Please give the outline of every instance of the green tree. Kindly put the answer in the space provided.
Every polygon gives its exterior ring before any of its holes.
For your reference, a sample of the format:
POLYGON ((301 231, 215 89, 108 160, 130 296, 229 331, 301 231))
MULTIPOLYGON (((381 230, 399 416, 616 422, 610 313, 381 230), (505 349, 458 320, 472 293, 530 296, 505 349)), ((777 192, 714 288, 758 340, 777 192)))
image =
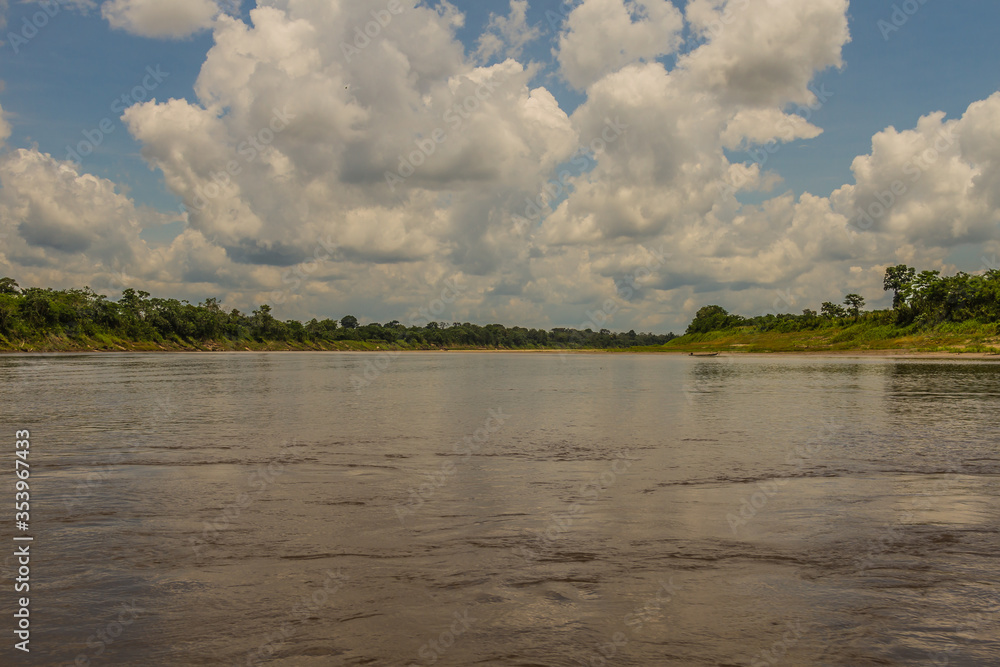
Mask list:
POLYGON ((845 310, 840 306, 831 302, 823 302, 821 306, 821 314, 825 317, 833 319, 845 318, 847 314, 845 310))
POLYGON ((252 311, 251 324, 251 328, 254 337, 261 341, 275 339, 280 337, 275 335, 281 328, 278 321, 271 314, 271 308, 268 304, 263 304, 256 310, 252 311))
POLYGON ((912 288, 915 294, 924 296, 928 295, 941 283, 940 272, 936 270, 925 270, 918 273, 912 282, 912 288))
POLYGON ((208 298, 197 307, 197 313, 194 318, 194 323, 195 335, 199 338, 205 340, 212 340, 223 334, 225 323, 227 318, 216 298, 208 298))
POLYGON ((19 320, 18 313, 18 300, 16 296, 4 294, 0 294, 0 333, 5 335, 11 333, 15 328, 19 320))
POLYGON ((356 329, 359 323, 357 318, 351 315, 347 315, 340 320, 340 326, 345 329, 356 329))
POLYGON ((913 282, 916 275, 916 270, 903 264, 900 264, 886 269, 883 285, 884 285, 884 291, 894 291, 893 308, 898 309, 907 303, 906 301, 910 294, 910 287, 913 282))
POLYGON ((861 296, 857 294, 849 294, 845 296, 844 303, 848 308, 848 313, 856 319, 860 317, 861 310, 865 304, 865 299, 861 296))
POLYGON ((9 277, 0 278, 0 294, 17 295, 20 291, 19 286, 15 280, 9 277))
POLYGON ((52 301, 53 291, 40 288, 25 288, 19 304, 21 317, 36 334, 45 334, 56 324, 55 309, 52 301))
POLYGON ((722 330, 738 324, 741 319, 737 316, 731 316, 723 307, 716 305, 701 307, 685 333, 706 333, 711 331, 722 330))

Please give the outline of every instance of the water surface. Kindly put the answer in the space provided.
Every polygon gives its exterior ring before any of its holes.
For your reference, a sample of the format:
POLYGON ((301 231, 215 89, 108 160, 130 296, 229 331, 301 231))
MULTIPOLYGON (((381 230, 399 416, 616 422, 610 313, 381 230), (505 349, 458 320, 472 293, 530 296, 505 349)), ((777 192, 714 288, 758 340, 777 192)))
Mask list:
MULTIPOLYGON (((31 428, 33 473, 32 654, 17 664, 200 665, 264 664, 283 665, 994 665, 1000 663, 1000 446, 1000 366, 991 363, 776 357, 694 359, 675 356, 409 353, 391 359, 356 353, 19 355, 0 358, 0 398, 4 431, 31 428)), ((6 579, 1 611, 9 619, 14 596, 6 579)))

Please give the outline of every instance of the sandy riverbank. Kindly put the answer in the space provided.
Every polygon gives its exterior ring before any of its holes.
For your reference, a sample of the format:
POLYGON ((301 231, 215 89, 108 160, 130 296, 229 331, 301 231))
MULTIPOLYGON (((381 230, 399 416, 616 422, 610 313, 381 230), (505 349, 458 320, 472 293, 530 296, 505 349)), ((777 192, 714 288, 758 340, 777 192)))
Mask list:
MULTIPOLYGON (((14 350, 0 350, 0 355, 43 354, 47 355, 112 354, 138 353, 147 354, 209 354, 288 353, 391 354, 412 354, 416 353, 431 354, 502 354, 525 355, 537 354, 634 355, 648 355, 691 356, 689 352, 672 350, 588 349, 531 349, 517 350, 495 349, 413 349, 405 350, 376 348, 368 350, 306 349, 206 350, 185 349, 173 349, 146 350, 124 349, 14 350)), ((847 357, 868 358, 966 360, 1000 361, 1000 353, 917 351, 898 349, 879 350, 807 350, 784 352, 721 352, 715 357, 694 357, 701 359, 747 358, 756 357, 793 357, 797 356, 843 358, 847 357)))

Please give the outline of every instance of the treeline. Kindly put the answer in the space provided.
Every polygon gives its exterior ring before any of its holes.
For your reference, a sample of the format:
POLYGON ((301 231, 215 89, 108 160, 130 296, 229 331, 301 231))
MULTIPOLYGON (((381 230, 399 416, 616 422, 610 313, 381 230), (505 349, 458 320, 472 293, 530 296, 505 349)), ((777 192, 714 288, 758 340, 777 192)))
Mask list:
POLYGON ((14 341, 36 341, 55 336, 80 341, 92 340, 107 344, 117 340, 135 342, 202 344, 216 341, 301 344, 356 341, 422 348, 460 347, 514 349, 568 348, 573 349, 601 349, 661 345, 675 338, 674 334, 656 335, 649 333, 599 331, 556 328, 549 331, 497 324, 446 323, 430 322, 422 326, 407 326, 397 321, 361 325, 356 317, 348 315, 339 320, 281 321, 274 317, 268 305, 262 305, 247 315, 236 309, 226 312, 214 297, 196 305, 184 301, 152 297, 148 292, 125 289, 119 301, 112 301, 88 288, 65 290, 22 288, 12 278, 1 278, 0 283, 0 337, 8 346, 14 341))
POLYGON ((781 332, 795 332, 860 323, 914 330, 926 329, 945 323, 976 323, 984 325, 1000 323, 1000 271, 990 270, 981 276, 960 272, 952 276, 941 276, 939 271, 920 271, 905 265, 897 265, 886 270, 883 285, 884 290, 893 292, 893 306, 891 310, 864 311, 865 300, 858 294, 847 294, 842 305, 824 301, 819 312, 807 309, 800 314, 771 314, 749 318, 730 313, 720 306, 712 305, 701 308, 687 329, 686 335, 738 329, 781 332))

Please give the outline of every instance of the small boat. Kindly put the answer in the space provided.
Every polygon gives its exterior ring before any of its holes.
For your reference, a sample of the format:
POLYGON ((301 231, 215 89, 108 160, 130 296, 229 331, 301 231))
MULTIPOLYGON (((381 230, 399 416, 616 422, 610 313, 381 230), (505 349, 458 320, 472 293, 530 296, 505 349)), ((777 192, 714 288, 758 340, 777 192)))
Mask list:
POLYGON ((705 353, 695 353, 691 352, 688 356, 701 357, 714 357, 718 356, 719 352, 705 353))

